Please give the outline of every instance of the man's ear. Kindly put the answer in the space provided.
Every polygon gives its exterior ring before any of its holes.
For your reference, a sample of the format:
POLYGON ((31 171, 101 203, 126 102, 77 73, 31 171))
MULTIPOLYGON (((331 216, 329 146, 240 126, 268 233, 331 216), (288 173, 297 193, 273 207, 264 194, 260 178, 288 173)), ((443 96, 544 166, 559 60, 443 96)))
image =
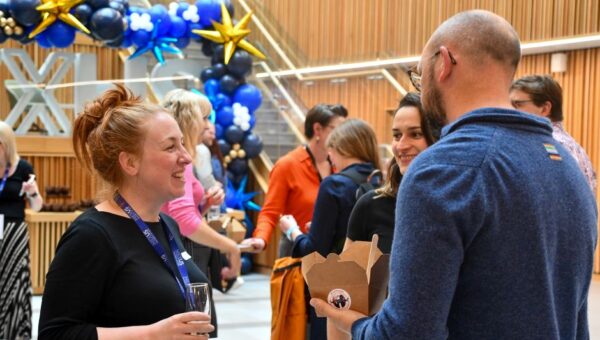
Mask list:
POLYGON ((546 101, 541 107, 542 110, 541 113, 544 117, 550 118, 550 116, 552 108, 552 104, 550 101, 546 101))
POLYGON ((441 71, 437 81, 443 81, 449 77, 451 75, 452 71, 453 64, 448 50, 445 46, 441 46, 440 49, 440 57, 442 61, 441 71))
POLYGON ((124 173, 130 176, 136 176, 139 170, 139 158, 129 153, 122 151, 119 155, 118 159, 121 167, 124 173))

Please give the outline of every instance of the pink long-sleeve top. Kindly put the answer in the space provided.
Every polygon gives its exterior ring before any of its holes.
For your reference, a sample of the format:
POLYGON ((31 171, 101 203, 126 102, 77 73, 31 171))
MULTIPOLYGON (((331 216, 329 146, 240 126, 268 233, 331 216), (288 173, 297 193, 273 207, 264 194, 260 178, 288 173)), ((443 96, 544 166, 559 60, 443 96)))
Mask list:
POLYGON ((202 218, 201 214, 198 208, 204 196, 204 189, 200 183, 195 177, 193 173, 193 164, 190 164, 185 167, 184 173, 185 185, 185 191, 184 195, 168 202, 162 206, 161 211, 175 219, 179 226, 179 230, 183 236, 187 236, 191 234, 199 228, 202 218))

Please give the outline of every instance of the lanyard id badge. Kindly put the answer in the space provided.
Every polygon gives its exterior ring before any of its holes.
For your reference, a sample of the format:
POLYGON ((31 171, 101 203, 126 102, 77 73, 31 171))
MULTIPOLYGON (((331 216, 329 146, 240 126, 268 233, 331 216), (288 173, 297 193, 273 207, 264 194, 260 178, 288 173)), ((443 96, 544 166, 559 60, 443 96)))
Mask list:
POLYGON ((135 222, 139 229, 153 248, 164 264, 174 277, 178 285, 183 298, 186 298, 185 288, 190 282, 188 274, 180 250, 170 229, 166 226, 161 219, 161 223, 167 235, 168 241, 180 275, 183 281, 183 284, 174 271, 167 257, 166 252, 154 234, 147 225, 123 197, 117 192, 114 196, 115 201, 131 219, 135 222))

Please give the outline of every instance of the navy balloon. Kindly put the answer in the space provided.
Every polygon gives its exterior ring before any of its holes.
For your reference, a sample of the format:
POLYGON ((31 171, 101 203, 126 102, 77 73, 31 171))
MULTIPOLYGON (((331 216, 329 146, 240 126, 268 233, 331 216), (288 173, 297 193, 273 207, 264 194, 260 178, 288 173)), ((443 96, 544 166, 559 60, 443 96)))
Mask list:
POLYGON ((213 79, 214 77, 214 73, 212 69, 213 68, 206 68, 202 70, 200 74, 200 78, 203 83, 206 83, 209 79, 213 79))
POLYGON ((237 88, 233 96, 234 101, 248 108, 250 112, 254 112, 260 105, 262 101, 262 95, 260 91, 254 85, 248 84, 243 84, 237 88))
POLYGON ((229 13, 231 18, 235 17, 234 16, 234 7, 231 1, 232 0, 222 0, 222 1, 225 5, 229 13))
POLYGON ((40 13, 35 8, 41 4, 41 0, 13 0, 10 4, 10 14, 17 22, 23 26, 31 26, 36 24, 41 21, 40 13))
POLYGON ((57 20, 51 25, 47 28, 47 39, 49 43, 58 48, 64 48, 70 46, 74 42, 75 38, 75 29, 71 26, 61 21, 57 20))
POLYGON ((109 0, 87 0, 86 3, 87 3, 95 9, 98 9, 106 7, 109 5, 109 0))
POLYGON ((227 65, 229 72, 238 78, 243 78, 250 74, 252 69, 252 59, 249 53, 243 50, 237 49, 227 65))
POLYGON ((190 42, 190 38, 188 37, 183 36, 178 38, 177 42, 174 43, 176 47, 183 49, 184 48, 188 46, 190 42))
POLYGON ((116 1, 114 0, 109 2, 109 7, 114 9, 121 13, 123 16, 125 13, 125 8, 124 4, 119 1, 116 1))
POLYGON ((5 42, 8 38, 8 35, 7 37, 3 30, 0 30, 0 44, 5 42))
POLYGON ((83 3, 74 8, 73 12, 72 14, 84 25, 88 25, 90 19, 93 13, 93 9, 92 8, 89 4, 85 3, 83 3))
POLYGON ((102 40, 115 40, 121 37, 124 33, 125 28, 123 18, 120 12, 112 8, 107 7, 95 11, 90 20, 90 29, 96 36, 102 40))
POLYGON ((227 72, 227 68, 224 64, 220 63, 217 63, 212 66, 214 77, 214 78, 219 79, 224 76, 227 72))
POLYGON ((235 158, 228 164, 227 169, 233 173, 234 175, 241 176, 247 174, 248 170, 248 163, 246 159, 235 158))
POLYGON ((228 155, 231 149, 231 146, 223 139, 218 139, 218 141, 217 142, 221 152, 224 155, 228 155))
POLYGON ((171 25, 169 33, 169 36, 176 38, 179 38, 184 36, 187 32, 187 25, 185 21, 182 18, 174 16, 171 16, 171 25))
POLYGON ((233 145, 234 144, 242 142, 244 138, 244 132, 241 128, 236 125, 232 125, 228 127, 227 127, 225 131, 225 140, 231 144, 233 145))
POLYGON ((221 91, 226 94, 233 95, 239 85, 239 81, 234 77, 228 74, 226 74, 221 78, 220 83, 221 91))
POLYGON ((223 106, 217 111, 216 116, 216 122, 222 126, 223 127, 227 128, 225 131, 225 136, 227 136, 228 127, 230 127, 233 123, 234 115, 233 110, 231 106, 223 106))
POLYGON ((36 35, 35 39, 39 46, 43 47, 44 48, 51 48, 53 47, 52 43, 48 40, 47 31, 48 30, 46 30, 37 35, 36 35))
POLYGON ((151 37, 151 33, 144 30, 138 30, 131 34, 131 40, 135 45, 140 46, 145 46, 149 41, 151 37))
POLYGON ((263 143, 260 137, 254 134, 250 134, 248 135, 247 135, 242 144, 242 149, 245 150, 247 159, 248 158, 253 158, 259 155, 262 150, 263 146, 263 143))
POLYGON ((215 135, 217 139, 221 140, 223 138, 223 134, 224 134, 223 128, 220 124, 216 123, 215 124, 215 135))
POLYGON ((202 53, 206 56, 209 57, 213 56, 213 43, 210 41, 204 41, 201 49, 202 53))
POLYGON ((220 92, 220 88, 219 81, 215 79, 210 79, 204 83, 204 93, 206 93, 208 95, 215 94, 220 92))
POLYGON ((215 47, 214 47, 212 56, 211 60, 211 64, 214 65, 220 63, 224 63, 224 46, 221 44, 220 44, 215 47))

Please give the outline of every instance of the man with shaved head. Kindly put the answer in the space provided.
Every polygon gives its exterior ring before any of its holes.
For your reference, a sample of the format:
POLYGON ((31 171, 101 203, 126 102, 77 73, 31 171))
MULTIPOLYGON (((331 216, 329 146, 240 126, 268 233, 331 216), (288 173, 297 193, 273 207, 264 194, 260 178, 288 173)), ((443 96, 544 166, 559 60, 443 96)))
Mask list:
POLYGON ((424 108, 447 120, 440 141, 423 152, 413 161, 402 181, 397 200, 395 231, 391 255, 389 295, 379 312, 369 318, 356 312, 339 310, 318 299, 310 300, 318 314, 325 317, 340 330, 360 339, 588 339, 587 300, 597 236, 597 211, 594 197, 575 161, 553 137, 549 120, 514 110, 509 99, 509 89, 520 58, 520 45, 516 31, 502 18, 488 11, 475 10, 457 14, 446 21, 436 30, 424 48, 418 68, 410 76, 416 88, 421 89, 424 108))

